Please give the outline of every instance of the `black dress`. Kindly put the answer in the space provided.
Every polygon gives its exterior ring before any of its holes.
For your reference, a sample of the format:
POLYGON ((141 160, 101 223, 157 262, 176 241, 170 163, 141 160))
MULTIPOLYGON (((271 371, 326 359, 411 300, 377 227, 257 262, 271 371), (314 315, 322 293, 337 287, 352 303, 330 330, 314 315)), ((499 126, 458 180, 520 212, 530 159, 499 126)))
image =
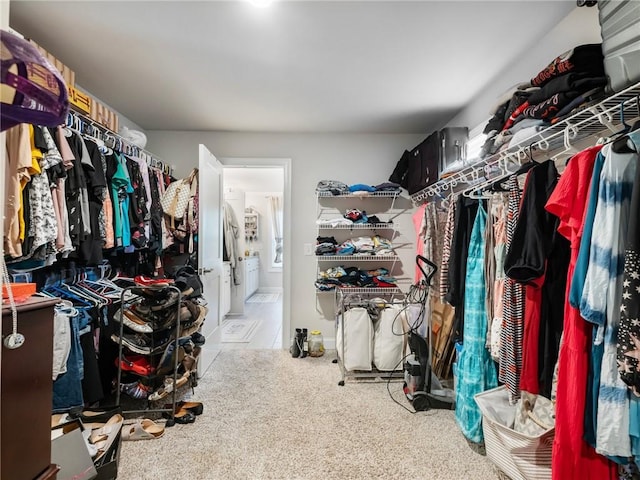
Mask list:
POLYGON ((451 248, 451 254, 449 259, 448 280, 450 288, 444 300, 455 308, 454 325, 455 341, 462 341, 464 325, 464 301, 466 274, 468 251, 471 233, 478 208, 478 201, 461 196, 457 200, 455 212, 454 227, 454 233, 451 248))
POLYGON ((556 231, 559 219, 546 211, 545 206, 557 183, 558 173, 553 160, 548 160, 534 167, 528 176, 513 239, 505 259, 505 272, 507 276, 520 283, 527 285, 527 301, 525 311, 525 349, 534 350, 533 364, 527 363, 524 357, 521 384, 524 390, 550 396, 553 373, 558 354, 563 325, 565 285, 570 255, 570 243, 556 231), (538 386, 531 387, 531 380, 538 386), (526 338, 532 331, 533 337, 526 338), (528 322, 535 322, 534 327, 528 322))

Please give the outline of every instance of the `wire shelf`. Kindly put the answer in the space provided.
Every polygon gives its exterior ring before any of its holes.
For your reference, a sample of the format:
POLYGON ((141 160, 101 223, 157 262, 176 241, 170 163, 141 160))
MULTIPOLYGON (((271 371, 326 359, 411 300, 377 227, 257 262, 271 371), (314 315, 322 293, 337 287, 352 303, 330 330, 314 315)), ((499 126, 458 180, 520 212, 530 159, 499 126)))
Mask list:
POLYGON ((399 294, 403 291, 398 287, 373 287, 369 288, 365 287, 338 287, 338 291, 344 294, 364 294, 362 293, 371 294, 399 294))
POLYGON ((320 229, 328 229, 335 230, 333 229, 342 230, 365 230, 388 229, 390 230, 395 228, 394 224, 390 223, 382 223, 372 224, 364 223, 366 224, 338 225, 334 226, 327 224, 319 224, 316 226, 320 229))
POLYGON ((382 191, 370 192, 354 193, 335 195, 330 192, 320 191, 316 193, 318 198, 373 198, 377 197, 386 198, 394 198, 400 195, 401 191, 382 191))
POLYGON ((340 260, 352 262, 355 261, 394 261, 400 258, 395 254, 393 255, 317 255, 316 257, 318 261, 340 261, 340 260))
POLYGON ((565 153, 572 154, 572 145, 591 137, 606 136, 621 131, 622 118, 626 119, 625 123, 630 124, 640 116, 640 82, 620 92, 612 95, 595 104, 584 106, 580 111, 533 135, 508 149, 473 163, 416 193, 410 195, 414 205, 419 205, 430 199, 430 197, 451 193, 459 186, 469 187, 483 181, 489 181, 500 176, 495 172, 503 172, 508 164, 520 165, 528 160, 528 148, 544 152, 551 158, 565 153))

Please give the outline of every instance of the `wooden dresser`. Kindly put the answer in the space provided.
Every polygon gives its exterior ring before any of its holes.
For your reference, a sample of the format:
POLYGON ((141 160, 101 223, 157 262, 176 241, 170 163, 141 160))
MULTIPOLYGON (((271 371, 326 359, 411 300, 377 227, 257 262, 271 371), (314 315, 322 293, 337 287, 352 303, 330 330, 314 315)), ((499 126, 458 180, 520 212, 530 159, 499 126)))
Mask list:
MULTIPOLYGON (((59 467, 51 464, 51 432, 52 392, 53 321, 56 299, 33 298, 17 305, 18 313, 18 332, 24 335, 26 341, 20 348, 12 350, 2 346, 0 365, 1 372, 0 397, 0 478, 10 480, 37 480, 55 479, 59 467)), ((2 339, 12 331, 12 321, 11 310, 7 304, 3 304, 2 313, 2 339)))

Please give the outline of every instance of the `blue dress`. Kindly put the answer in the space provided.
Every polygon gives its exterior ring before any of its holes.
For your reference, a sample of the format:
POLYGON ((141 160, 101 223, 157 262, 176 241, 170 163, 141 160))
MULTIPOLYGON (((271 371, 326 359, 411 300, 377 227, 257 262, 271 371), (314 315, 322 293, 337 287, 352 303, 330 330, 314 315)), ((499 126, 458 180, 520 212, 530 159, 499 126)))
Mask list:
POLYGON ((496 366, 486 347, 487 319, 485 304, 484 262, 484 253, 486 212, 480 204, 475 219, 471 235, 467 260, 466 283, 464 302, 464 322, 463 347, 456 367, 457 383, 455 416, 458 424, 466 438, 473 442, 479 443, 483 441, 482 422, 482 415, 475 401, 474 395, 498 386, 496 366))

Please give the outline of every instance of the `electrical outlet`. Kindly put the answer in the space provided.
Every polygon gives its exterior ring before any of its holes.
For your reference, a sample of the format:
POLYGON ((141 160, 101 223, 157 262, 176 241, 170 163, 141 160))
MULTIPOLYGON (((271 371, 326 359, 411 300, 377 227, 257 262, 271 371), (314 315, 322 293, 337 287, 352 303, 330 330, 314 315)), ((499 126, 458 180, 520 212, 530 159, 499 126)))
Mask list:
POLYGON ((313 245, 310 243, 305 243, 304 246, 304 255, 309 256, 313 255, 313 245))

